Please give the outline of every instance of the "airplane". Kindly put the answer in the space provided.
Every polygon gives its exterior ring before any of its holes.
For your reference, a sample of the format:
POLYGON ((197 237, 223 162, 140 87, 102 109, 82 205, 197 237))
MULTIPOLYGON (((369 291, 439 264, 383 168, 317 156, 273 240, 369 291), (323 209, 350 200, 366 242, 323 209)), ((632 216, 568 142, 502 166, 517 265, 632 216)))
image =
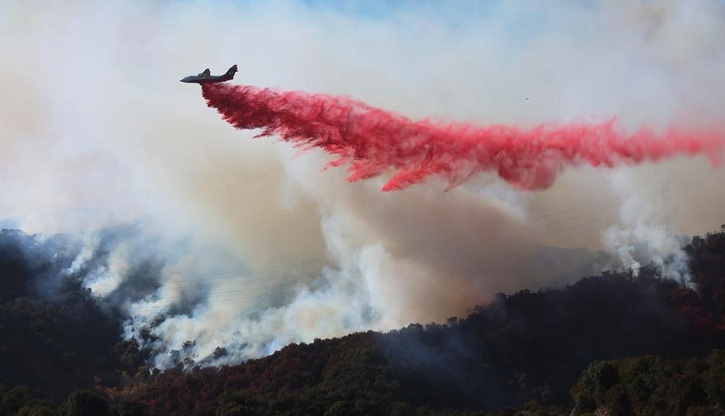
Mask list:
POLYGON ((218 83, 227 81, 233 79, 234 75, 238 70, 236 64, 229 68, 229 70, 225 74, 216 76, 211 75, 210 71, 207 67, 203 72, 196 75, 191 75, 184 78, 179 81, 189 83, 196 83, 200 84, 209 83, 218 83))

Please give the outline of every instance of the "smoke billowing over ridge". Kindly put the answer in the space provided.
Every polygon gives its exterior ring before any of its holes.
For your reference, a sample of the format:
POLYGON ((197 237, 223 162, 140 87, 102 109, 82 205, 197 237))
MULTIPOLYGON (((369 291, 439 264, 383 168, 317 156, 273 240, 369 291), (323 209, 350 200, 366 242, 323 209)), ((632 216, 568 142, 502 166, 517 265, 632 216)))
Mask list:
POLYGON ((349 184, 340 169, 319 172, 331 159, 317 150, 297 158, 287 144, 239 139, 253 134, 229 129, 198 100, 198 90, 177 82, 180 77, 210 67, 215 71, 237 61, 243 83, 358 97, 366 103, 417 119, 449 117, 476 125, 536 125, 553 120, 563 123, 616 118, 625 132, 646 124, 659 133, 674 124, 689 132, 723 119, 725 55, 720 47, 725 28, 722 5, 715 1, 663 1, 627 4, 562 2, 545 8, 522 2, 481 2, 466 6, 373 5, 373 12, 349 10, 323 2, 313 6, 291 0, 254 5, 77 1, 42 4, 0 0, 0 38, 4 58, 0 65, 0 172, 0 222, 46 238, 64 232, 79 246, 72 265, 99 298, 126 311, 128 337, 151 331, 155 365, 166 367, 187 357, 211 364, 265 354, 288 343, 370 328, 384 329, 461 314, 500 291, 562 284, 599 269, 659 261, 673 277, 686 276, 676 235, 704 233, 721 225, 725 174, 700 156, 602 172, 585 166, 563 171, 550 189, 524 193, 495 178, 483 174, 448 192, 434 181, 393 193, 380 193, 385 177, 349 184), (614 260, 586 250, 604 248, 615 256, 614 260), (228 355, 215 357, 216 347, 225 347, 228 355))

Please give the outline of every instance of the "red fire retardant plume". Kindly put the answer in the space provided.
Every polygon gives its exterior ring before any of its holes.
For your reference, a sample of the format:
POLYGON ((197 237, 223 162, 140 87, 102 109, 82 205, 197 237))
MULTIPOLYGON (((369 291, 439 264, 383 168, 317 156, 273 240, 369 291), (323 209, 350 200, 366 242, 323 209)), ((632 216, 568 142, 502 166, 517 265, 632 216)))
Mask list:
POLYGON ((240 129, 262 129, 255 137, 276 136, 303 149, 318 147, 337 157, 328 166, 338 166, 348 162, 349 180, 353 181, 373 177, 389 170, 395 173, 383 187, 384 191, 399 190, 420 182, 429 176, 441 176, 453 187, 478 172, 494 172, 516 187, 530 190, 543 189, 552 185, 558 173, 565 167, 586 164, 597 167, 610 167, 636 164, 681 155, 707 154, 715 164, 725 143, 725 134, 719 130, 682 131, 674 128, 659 134, 648 128, 642 128, 632 133, 620 132, 613 120, 599 124, 568 123, 564 124, 545 124, 528 128, 503 125, 482 126, 465 123, 438 123, 428 120, 415 121, 346 97, 300 92, 286 92, 247 86, 220 84, 202 84, 202 93, 209 106, 216 108, 227 122, 240 129))

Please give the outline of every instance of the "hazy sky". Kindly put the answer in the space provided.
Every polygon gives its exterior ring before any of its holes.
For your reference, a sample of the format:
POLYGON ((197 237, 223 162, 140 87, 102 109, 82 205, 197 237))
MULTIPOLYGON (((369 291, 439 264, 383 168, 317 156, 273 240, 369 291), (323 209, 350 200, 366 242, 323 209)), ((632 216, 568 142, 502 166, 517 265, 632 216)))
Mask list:
POLYGON ((686 273, 675 235, 702 233, 720 228, 725 191, 723 170, 704 157, 675 159, 661 164, 611 170, 587 168, 567 169, 552 188, 537 192, 519 192, 485 174, 451 191, 435 180, 395 193, 380 193, 385 177, 349 185, 344 168, 321 171, 328 158, 317 151, 298 155, 287 144, 231 128, 203 101, 198 86, 177 82, 208 67, 217 74, 238 63, 236 83, 345 95, 412 117, 528 126, 547 121, 602 121, 615 117, 625 129, 705 126, 723 119, 725 88, 725 7, 718 1, 499 1, 424 2, 314 1, 66 1, 44 2, 0 0, 0 213, 0 223, 34 233, 70 232, 86 245, 75 265, 100 257, 101 228, 136 223, 136 231, 91 270, 86 282, 100 297, 110 296, 148 252, 164 260, 160 291, 122 302, 129 312, 128 336, 158 316, 166 316, 154 330, 159 337, 157 365, 166 366, 184 341, 197 340, 195 348, 184 353, 201 360, 218 346, 227 346, 235 359, 267 353, 287 343, 370 328, 389 329, 415 321, 441 320, 467 311, 499 291, 563 284, 579 273, 596 273, 603 267, 635 266, 643 261, 659 261, 674 276, 686 273), (566 248, 607 249, 617 260, 592 264, 592 256, 543 248, 543 244, 566 248), (185 314, 167 315, 169 308, 183 304, 185 314), (635 242, 646 243, 645 250, 635 250, 635 242))

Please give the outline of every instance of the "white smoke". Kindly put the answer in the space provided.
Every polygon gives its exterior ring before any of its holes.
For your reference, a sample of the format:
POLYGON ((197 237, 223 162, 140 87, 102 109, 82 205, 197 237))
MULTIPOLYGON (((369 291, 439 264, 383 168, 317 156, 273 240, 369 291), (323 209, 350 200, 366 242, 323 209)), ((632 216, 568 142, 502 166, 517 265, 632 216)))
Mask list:
POLYGON ((653 265, 666 277, 682 282, 688 282, 690 277, 687 262, 687 256, 683 249, 686 239, 679 238, 671 232, 672 203, 669 192, 669 183, 663 182, 659 187, 653 186, 649 188, 635 185, 630 175, 619 172, 611 174, 612 186, 621 198, 620 213, 620 223, 609 227, 604 234, 605 245, 617 255, 624 268, 632 270, 634 275, 638 275, 642 266, 653 265))
POLYGON ((47 4, 0 0, 0 89, 0 217, 30 233, 71 233, 83 247, 65 274, 85 276, 85 287, 127 313, 126 333, 153 348, 154 365, 165 368, 184 360, 212 365, 267 354, 287 344, 367 329, 385 329, 461 315, 498 292, 565 284, 582 275, 599 272, 611 259, 592 250, 605 248, 616 255, 620 266, 635 268, 653 262, 669 277, 687 279, 687 271, 677 235, 707 232, 722 224, 723 172, 699 158, 606 173, 592 168, 568 170, 547 192, 521 193, 486 175, 451 191, 435 181, 392 194, 381 194, 378 180, 348 184, 343 169, 320 170, 328 159, 314 151, 297 157, 286 145, 272 140, 251 140, 253 133, 233 130, 206 107, 196 86, 178 83, 179 78, 209 68, 217 74, 238 63, 237 83, 347 95, 413 117, 529 125, 544 121, 601 120, 616 116, 625 127, 706 124, 723 117, 725 54, 720 46, 725 30, 723 5, 714 0, 619 2, 474 2, 463 4, 374 3, 358 11, 353 3, 285 1, 237 4, 226 2, 59 1, 47 4), (658 191, 664 181, 670 183, 671 217, 667 228, 658 191))

